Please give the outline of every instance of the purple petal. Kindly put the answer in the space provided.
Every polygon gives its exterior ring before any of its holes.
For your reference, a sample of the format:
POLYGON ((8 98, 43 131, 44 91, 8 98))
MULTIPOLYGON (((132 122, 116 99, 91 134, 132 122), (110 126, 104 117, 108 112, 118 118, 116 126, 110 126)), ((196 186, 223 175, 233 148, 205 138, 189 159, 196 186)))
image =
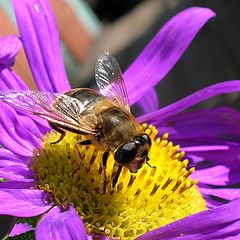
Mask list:
MULTIPOLYGON (((0 72, 0 90, 14 89, 17 90, 27 90, 28 88, 28 87, 21 79, 18 75, 9 69, 7 68, 6 68, 1 71, 0 72)), ((29 114, 27 116, 25 113, 19 112, 17 109, 16 111, 21 115, 26 115, 31 123, 33 120, 41 132, 44 134, 49 130, 49 127, 45 120, 41 119, 37 117, 31 116, 29 114)), ((28 127, 31 129, 32 129, 32 127, 28 127)))
POLYGON ((2 155, 0 151, 0 168, 5 167, 18 166, 23 167, 27 167, 29 166, 29 162, 24 159, 19 159, 14 153, 13 156, 15 157, 8 159, 5 158, 5 156, 2 160, 1 155, 2 155))
POLYGON ((26 139, 30 141, 32 141, 33 145, 35 148, 40 146, 40 142, 43 136, 39 129, 39 125, 34 122, 31 117, 15 115, 13 111, 12 119, 13 117, 13 121, 19 120, 17 124, 21 125, 22 129, 23 129, 23 133, 19 134, 21 137, 26 139))
POLYGON ((130 101, 133 104, 143 97, 142 96, 158 83, 172 68, 186 50, 198 32, 210 18, 214 17, 215 15, 210 9, 197 7, 193 7, 185 10, 179 13, 166 23, 154 38, 127 70, 124 74, 125 79, 130 101))
MULTIPOLYGON (((16 139, 13 138, 13 135, 11 136, 7 133, 5 129, 0 125, 0 141, 1 145, 8 149, 14 153, 19 155, 23 157, 31 157, 32 155, 32 151, 25 148, 22 144, 17 142, 16 139)), ((19 138, 18 140, 20 140, 19 138)))
POLYGON ((237 165, 239 166, 231 166, 228 164, 224 165, 219 165, 199 170, 197 170, 190 176, 194 179, 197 179, 199 182, 216 186, 224 186, 228 185, 239 184, 240 182, 240 164, 237 165))
POLYGON ((0 189, 4 188, 9 189, 29 189, 35 187, 35 183, 33 182, 16 181, 4 181, 6 182, 1 182, 0 185, 0 189))
POLYGON ((182 150, 186 152, 189 159, 191 159, 195 166, 200 166, 201 162, 207 159, 211 165, 220 164, 225 164, 229 162, 237 161, 240 154, 240 113, 230 108, 222 107, 209 110, 202 110, 180 113, 155 124, 158 129, 160 135, 168 131, 169 135, 169 139, 175 143, 180 145, 182 150))
POLYGON ((194 240, 225 239, 229 239, 230 237, 234 237, 239 236, 240 232, 240 200, 235 200, 231 202, 220 207, 202 212, 182 219, 177 221, 155 230, 149 232, 136 239, 141 240, 145 239, 152 240, 157 240, 161 239, 168 240, 173 240, 177 239, 186 240, 194 240))
POLYGON ((23 181, 33 181, 34 177, 34 174, 32 170, 31 170, 27 167, 20 166, 14 165, 16 166, 8 166, 1 168, 0 169, 0 177, 8 180, 23 181))
POLYGON ((17 223, 19 224, 15 224, 12 230, 9 235, 11 237, 19 235, 25 233, 29 231, 34 230, 34 228, 30 225, 26 223, 17 223))
POLYGON ((147 114, 138 118, 139 122, 150 122, 156 124, 157 124, 163 121, 169 120, 170 117, 172 117, 180 112, 181 112, 209 98, 222 94, 230 93, 235 92, 239 92, 240 90, 240 80, 234 80, 232 81, 227 81, 223 82, 213 85, 209 86, 190 95, 189 96, 178 101, 159 110, 149 114, 147 114))
POLYGON ((8 68, 6 68, 1 71, 0 72, 0 90, 14 89, 17 90, 27 90, 28 88, 28 87, 22 80, 19 76, 10 69, 8 68))
POLYGON ((17 166, 28 167, 30 162, 31 162, 31 158, 27 157, 22 157, 13 153, 10 151, 6 149, 2 148, 0 148, 0 168, 9 166, 9 167, 13 166, 17 166))
POLYGON ((86 240, 88 239, 84 225, 81 219, 74 208, 70 205, 66 211, 65 211, 59 207, 55 207, 48 212, 39 222, 36 228, 36 240, 63 240, 61 239, 68 240, 86 240))
POLYGON ((6 149, 2 148, 0 148, 0 161, 3 160, 7 160, 17 163, 21 163, 25 161, 25 159, 18 158, 20 157, 16 155, 12 152, 6 149))
POLYGON ((22 46, 21 41, 15 36, 14 35, 10 36, 0 37, 0 68, 2 68, 9 67, 13 65, 15 60, 15 57, 20 50, 22 46))
POLYGON ((40 90, 55 92, 65 92, 70 89, 70 88, 65 71, 61 54, 59 36, 54 15, 48 1, 42 0, 22 0, 20 5, 18 0, 11 0, 15 11, 17 21, 23 44, 34 78, 39 89, 40 90))
POLYGON ((139 103, 137 103, 142 110, 142 113, 145 114, 155 111, 159 108, 158 97, 156 90, 153 88, 152 88, 137 102, 139 103))
POLYGON ((53 203, 48 203, 50 197, 49 193, 46 193, 45 191, 33 189, 0 189, 0 214, 2 214, 21 217, 32 217, 37 216, 49 210, 53 205, 53 203))
POLYGON ((191 142, 191 139, 187 139, 184 141, 175 141, 171 139, 176 144, 180 144, 180 146, 184 146, 180 149, 186 151, 187 155, 187 157, 191 160, 191 164, 192 163, 199 167, 203 161, 209 160, 208 161, 208 165, 209 167, 217 164, 226 164, 229 162, 234 162, 238 161, 239 157, 240 148, 239 143, 233 142, 227 142, 227 141, 223 139, 219 139, 213 137, 210 139, 206 140, 205 146, 201 144, 203 143, 201 142, 196 139, 191 142), (215 142, 214 141, 220 145, 211 145, 215 142), (191 144, 194 146, 184 147, 188 144, 191 145, 191 144))
POLYGON ((42 136, 49 132, 51 128, 50 127, 47 121, 43 119, 38 117, 39 116, 34 116, 27 113, 20 112, 20 110, 16 110, 16 111, 18 114, 18 118, 24 127, 36 137, 38 137, 34 140, 36 140, 36 144, 39 145, 39 139, 42 139, 42 136))
POLYGON ((22 161, 18 161, 14 162, 16 161, 2 160, 0 158, 0 169, 4 167, 15 167, 13 166, 27 167, 27 163, 26 163, 22 161))
POLYGON ((240 120, 240 113, 231 108, 225 107, 218 108, 207 110, 200 110, 182 113, 173 116, 165 121, 158 123, 158 129, 162 132, 167 131, 175 140, 183 138, 198 138, 206 138, 203 142, 209 138, 213 136, 227 140, 240 140, 238 137, 240 134, 240 126, 238 123, 240 120))
MULTIPOLYGON (((211 196, 205 194, 204 197, 204 198, 206 202, 207 207, 210 209, 222 206, 224 203, 221 201, 218 200, 220 199, 214 198, 211 196)), ((200 191, 201 193, 201 189, 199 189, 200 191)))
POLYGON ((202 188, 200 187, 199 189, 201 193, 205 196, 206 195, 208 195, 220 198, 227 200, 233 200, 237 198, 240 198, 240 189, 236 188, 232 188, 224 189, 226 188, 220 189, 215 189, 208 187, 210 188, 202 188))
MULTIPOLYGON (((11 70, 7 68, 6 68, 0 71, 0 90, 6 90, 10 89, 21 90, 28 90, 28 87, 22 80, 18 75, 11 70)), ((25 117, 29 124, 26 125, 29 126, 29 129, 32 129, 32 120, 37 123, 35 123, 39 129, 38 131, 40 131, 45 134, 49 129, 49 127, 46 123, 46 121, 34 116, 31 116, 28 114, 23 113, 17 110, 16 111, 21 115, 26 116, 28 117, 25 117)), ((34 130, 37 128, 33 128, 34 130)))
POLYGON ((23 117, 20 118, 12 108, 8 105, 4 103, 0 103, 1 108, 0 109, 0 124, 1 122, 0 130, 1 134, 0 137, 0 141, 2 145, 9 149, 13 152, 25 156, 31 156, 33 149, 40 147, 41 145, 39 138, 41 134, 35 124, 29 118, 23 117), (39 136, 35 136, 36 133, 39 136))

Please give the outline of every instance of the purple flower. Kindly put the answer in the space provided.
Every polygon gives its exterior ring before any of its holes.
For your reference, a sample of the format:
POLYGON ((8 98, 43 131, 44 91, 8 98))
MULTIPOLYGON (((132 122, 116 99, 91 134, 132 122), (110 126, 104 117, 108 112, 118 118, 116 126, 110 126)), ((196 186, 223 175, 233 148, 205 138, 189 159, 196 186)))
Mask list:
MULTIPOLYGON (((197 33, 209 19, 215 15, 210 9, 194 7, 181 12, 169 21, 164 26, 124 74, 127 88, 131 104, 137 103, 143 109, 143 115, 137 118, 142 123, 147 122, 157 126, 160 136, 168 131, 174 144, 179 144, 191 160, 191 165, 197 168, 193 177, 199 180, 199 188, 207 203, 212 209, 200 212, 171 223, 142 235, 137 239, 237 239, 240 234, 240 200, 232 200, 239 197, 240 191, 236 188, 230 188, 235 184, 239 184, 239 113, 230 108, 218 108, 210 110, 203 110, 183 112, 192 106, 204 100, 217 95, 240 91, 240 80, 228 81, 207 87, 177 102, 158 110, 158 103, 154 87, 168 73, 185 51, 197 33), (224 205, 218 199, 231 201, 224 205), (147 80, 148 84, 141 84, 147 80)), ((57 198, 47 191, 36 188, 36 180, 35 171, 30 166, 34 155, 33 151, 41 147, 41 139, 50 130, 45 121, 18 111, 1 102, 0 115, 0 144, 5 147, 0 149, 0 177, 7 180, 0 184, 0 214, 9 215, 23 218, 37 216, 46 213, 37 224, 35 233, 37 239, 90 239, 94 237, 94 233, 88 237, 83 222, 72 205, 64 206, 64 204, 57 206, 57 198)), ((9 89, 26 90, 27 86, 23 82, 10 68, 22 44, 25 50, 35 82, 39 90, 54 92, 67 92, 70 88, 64 68, 59 47, 59 39, 54 16, 48 2, 43 0, 24 0, 20 3, 16 0, 12 0, 21 36, 21 41, 15 36, 4 37, 0 38, 0 90, 9 89)), ((26 225, 15 225, 16 232, 28 231, 32 228, 26 225)), ((108 239, 102 235, 102 239, 108 239)))

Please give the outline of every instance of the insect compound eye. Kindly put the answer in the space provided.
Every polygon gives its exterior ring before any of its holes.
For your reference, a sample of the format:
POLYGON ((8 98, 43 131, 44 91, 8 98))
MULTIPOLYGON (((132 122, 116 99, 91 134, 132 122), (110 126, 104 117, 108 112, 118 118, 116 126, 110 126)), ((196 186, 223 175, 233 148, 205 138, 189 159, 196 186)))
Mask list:
POLYGON ((133 141, 130 141, 120 146, 116 151, 114 155, 114 157, 117 163, 121 164, 125 164, 130 162, 135 158, 137 150, 137 146, 136 145, 133 141))
POLYGON ((148 145, 151 146, 151 138, 146 134, 144 134, 141 136, 148 145))

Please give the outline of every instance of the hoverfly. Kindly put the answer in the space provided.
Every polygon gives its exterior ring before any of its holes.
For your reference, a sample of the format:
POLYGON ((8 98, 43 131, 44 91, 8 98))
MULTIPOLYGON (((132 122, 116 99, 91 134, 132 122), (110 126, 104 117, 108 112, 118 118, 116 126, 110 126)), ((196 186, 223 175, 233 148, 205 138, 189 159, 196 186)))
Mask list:
POLYGON ((123 166, 127 167, 132 173, 136 173, 142 166, 144 162, 148 164, 149 159, 148 155, 151 145, 151 138, 145 133, 140 125, 133 116, 130 111, 129 101, 123 77, 118 62, 109 52, 105 52, 98 59, 95 69, 95 75, 96 81, 101 93, 87 88, 79 88, 73 89, 63 94, 37 91, 22 91, 10 90, 0 92, 0 98, 5 102, 19 109, 47 120, 50 126, 55 130, 61 134, 59 139, 55 143, 61 142, 65 135, 65 131, 69 131, 78 134, 85 135, 87 140, 81 142, 78 144, 85 145, 95 144, 96 149, 104 151, 102 162, 104 173, 104 183, 106 186, 106 173, 105 171, 109 152, 113 152, 114 158, 118 165, 116 176, 113 181, 113 187, 115 186, 123 166))

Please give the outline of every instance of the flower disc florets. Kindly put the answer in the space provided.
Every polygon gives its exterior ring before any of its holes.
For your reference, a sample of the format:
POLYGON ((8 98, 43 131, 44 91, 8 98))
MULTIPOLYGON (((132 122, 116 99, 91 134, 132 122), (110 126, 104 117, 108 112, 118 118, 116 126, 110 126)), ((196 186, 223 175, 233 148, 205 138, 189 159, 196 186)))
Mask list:
POLYGON ((49 133, 45 138, 43 142, 43 148, 34 154, 32 169, 35 170, 39 188, 53 193, 56 204, 64 206, 71 203, 77 210, 84 222, 88 232, 102 233, 112 238, 127 239, 133 239, 142 234, 148 231, 165 225, 187 216, 201 211, 206 209, 205 203, 196 186, 196 182, 191 180, 189 176, 195 169, 187 170, 188 160, 182 160, 184 153, 178 151, 179 147, 174 145, 167 140, 168 136, 166 133, 162 138, 155 139, 158 131, 152 126, 148 127, 144 125, 145 131, 151 138, 153 142, 149 156, 151 165, 157 168, 151 168, 146 164, 135 174, 131 174, 128 169, 123 168, 116 185, 114 189, 112 187, 112 181, 116 172, 117 167, 112 155, 109 156, 106 172, 108 180, 105 193, 103 190, 103 175, 101 163, 103 153, 96 150, 94 146, 79 146, 77 152, 75 145, 77 141, 83 140, 83 137, 72 133, 67 133, 66 137, 58 144, 50 145, 59 137, 53 132, 49 133))

